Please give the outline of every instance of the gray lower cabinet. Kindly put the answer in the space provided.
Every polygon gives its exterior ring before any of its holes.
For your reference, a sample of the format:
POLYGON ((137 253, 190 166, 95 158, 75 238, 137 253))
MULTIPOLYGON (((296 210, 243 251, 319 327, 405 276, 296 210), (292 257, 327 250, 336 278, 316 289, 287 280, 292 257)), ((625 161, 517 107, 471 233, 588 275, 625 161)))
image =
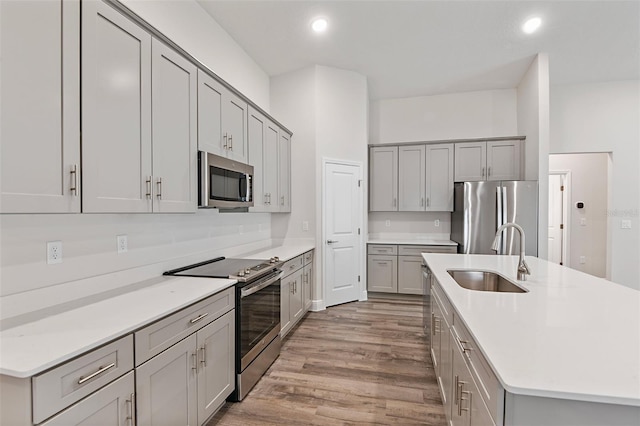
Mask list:
POLYGON ((422 295, 424 290, 422 274, 422 253, 454 253, 458 250, 456 246, 415 245, 368 244, 367 253, 367 290, 373 292, 392 293, 422 295))
POLYGON ((313 261, 314 249, 289 260, 282 266, 283 274, 281 281, 281 330, 280 334, 281 338, 285 337, 288 333, 296 324, 310 309, 313 283, 313 261))
POLYGON ((148 425, 161 424, 202 425, 224 402, 234 389, 235 310, 231 310, 214 321, 208 324, 136 368, 136 387, 138 424, 148 425))
POLYGON ((312 301, 312 292, 314 280, 314 276, 313 263, 304 266, 303 271, 303 288, 304 286, 303 295, 303 307, 306 312, 310 309, 312 301))
POLYGON ((124 376, 113 382, 86 398, 41 424, 45 426, 64 426, 87 425, 122 426, 135 424, 135 405, 134 382, 134 373, 130 372, 124 376))

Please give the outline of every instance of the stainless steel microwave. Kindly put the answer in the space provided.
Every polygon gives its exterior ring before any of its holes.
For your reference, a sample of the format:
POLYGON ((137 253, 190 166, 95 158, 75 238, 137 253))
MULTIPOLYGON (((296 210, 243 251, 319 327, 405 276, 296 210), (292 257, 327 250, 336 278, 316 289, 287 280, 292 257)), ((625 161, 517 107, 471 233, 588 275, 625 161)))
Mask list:
POLYGON ((252 189, 253 175, 253 166, 203 151, 198 151, 199 184, 199 207, 226 209, 240 209, 254 206, 252 189))

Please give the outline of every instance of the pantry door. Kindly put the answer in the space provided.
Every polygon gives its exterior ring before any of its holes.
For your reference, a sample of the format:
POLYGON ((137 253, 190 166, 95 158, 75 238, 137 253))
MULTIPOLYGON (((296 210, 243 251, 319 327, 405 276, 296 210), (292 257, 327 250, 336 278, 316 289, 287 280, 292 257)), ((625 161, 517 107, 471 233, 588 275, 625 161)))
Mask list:
POLYGON ((323 238, 322 243, 323 249, 324 269, 323 280, 324 284, 325 306, 330 306, 358 300, 362 290, 362 245, 363 223, 362 200, 363 199, 362 168, 361 164, 337 160, 324 160, 323 211, 323 238))

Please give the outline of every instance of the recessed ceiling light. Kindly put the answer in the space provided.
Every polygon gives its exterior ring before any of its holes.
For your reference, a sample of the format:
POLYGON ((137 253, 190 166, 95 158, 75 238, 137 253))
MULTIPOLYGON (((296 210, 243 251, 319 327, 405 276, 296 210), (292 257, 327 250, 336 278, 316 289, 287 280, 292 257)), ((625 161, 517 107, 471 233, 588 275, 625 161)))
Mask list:
POLYGON ((327 19, 323 18, 317 18, 313 20, 312 25, 311 25, 314 32, 319 33, 325 32, 328 26, 328 23, 327 19))
POLYGON ((530 34, 536 31, 540 26, 542 21, 539 17, 534 17, 529 19, 524 23, 522 27, 522 31, 528 34, 530 34))

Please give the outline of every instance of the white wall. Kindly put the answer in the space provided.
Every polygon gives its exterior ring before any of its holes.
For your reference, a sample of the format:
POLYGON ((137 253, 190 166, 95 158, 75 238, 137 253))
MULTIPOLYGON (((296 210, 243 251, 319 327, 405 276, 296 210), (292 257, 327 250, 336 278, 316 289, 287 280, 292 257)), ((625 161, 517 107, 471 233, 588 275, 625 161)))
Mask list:
POLYGON ((547 255, 548 242, 548 174, 549 134, 549 63, 547 54, 542 53, 537 55, 517 87, 517 118, 518 134, 526 135, 525 148, 525 180, 539 180, 539 192, 538 205, 539 209, 538 222, 538 257, 545 259, 547 255))
POLYGON ((610 205, 608 213, 609 218, 609 232, 611 240, 611 280, 635 288, 640 289, 640 200, 640 80, 588 84, 551 86, 551 135, 550 152, 555 153, 588 152, 610 152, 612 160, 610 205), (632 229, 621 229, 621 220, 630 220, 632 229))
POLYGON ((372 101, 370 107, 371 121, 370 144, 473 138, 511 136, 518 135, 516 112, 516 89, 506 89, 504 90, 493 90, 396 99, 387 99, 372 101))
POLYGON ((121 2, 193 56, 267 112, 270 111, 269 77, 257 64, 209 14, 194 0, 164 1, 134 0, 121 0, 121 2))
POLYGON ((569 258, 565 260, 564 265, 603 278, 607 276, 607 231, 608 173, 609 156, 605 153, 591 153, 587 154, 563 154, 549 155, 549 171, 570 171, 570 182, 566 191, 569 195, 567 217, 569 223, 564 226, 570 236, 566 242, 568 246, 569 258), (584 202, 584 207, 580 210, 576 206, 576 202, 584 202), (585 263, 580 263, 580 257, 585 257, 585 263))
MULTIPOLYGON (((272 110, 294 133, 292 144, 292 213, 288 215, 272 215, 272 233, 274 238, 290 239, 295 238, 312 238, 322 242, 322 158, 342 159, 361 163, 364 177, 367 171, 368 111, 368 92, 366 78, 354 72, 321 66, 312 66, 307 68, 272 78, 272 110), (302 231, 302 221, 309 221, 310 232, 302 231)), ((324 294, 322 274, 322 244, 316 249, 316 277, 313 298, 313 309, 322 309, 324 305, 324 294)), ((363 207, 362 218, 366 227, 366 207, 363 207)), ((364 270, 364 258, 360 267, 364 270)))

